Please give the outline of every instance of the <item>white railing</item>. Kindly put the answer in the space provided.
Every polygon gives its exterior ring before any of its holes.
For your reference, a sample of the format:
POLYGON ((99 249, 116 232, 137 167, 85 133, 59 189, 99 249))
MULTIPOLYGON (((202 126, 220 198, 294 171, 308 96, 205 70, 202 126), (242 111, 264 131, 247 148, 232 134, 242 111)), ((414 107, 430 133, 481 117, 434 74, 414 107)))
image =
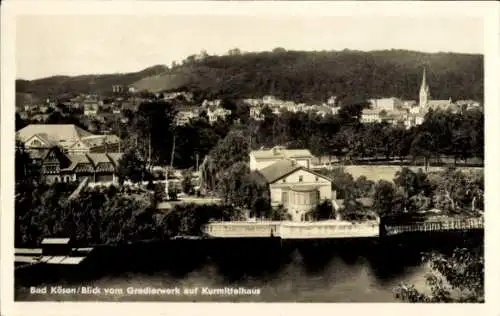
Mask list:
POLYGON ((366 223, 346 224, 341 225, 337 224, 323 223, 319 222, 317 223, 312 223, 304 224, 286 223, 280 226, 280 237, 286 239, 296 239, 319 238, 345 238, 378 237, 379 235, 379 224, 370 222, 366 223))
POLYGON ((449 220, 443 221, 429 222, 419 223, 415 223, 407 225, 386 225, 385 227, 387 235, 391 235, 404 233, 409 232, 417 232, 440 231, 459 230, 482 229, 484 228, 484 222, 482 218, 475 218, 471 219, 449 220))
MULTIPOLYGON (((213 222, 206 225, 204 229, 208 236, 224 238, 277 237, 285 239, 355 238, 370 237, 378 237, 380 234, 380 224, 376 221, 370 221, 355 223, 335 221, 301 222, 258 220, 253 221, 239 221, 213 222)), ((484 222, 482 218, 473 218, 475 219, 453 220, 420 223, 416 223, 404 225, 385 225, 386 235, 392 235, 410 232, 442 231, 480 229, 484 229, 484 222)))
POLYGON ((226 238, 265 237, 280 237, 284 239, 295 239, 326 238, 375 237, 379 236, 379 226, 377 222, 357 223, 338 222, 330 221, 300 223, 292 222, 260 221, 252 222, 247 221, 243 222, 217 222, 206 225, 205 231, 209 236, 226 238))
POLYGON ((279 226, 276 222, 266 221, 260 222, 225 222, 209 223, 205 228, 205 232, 209 235, 215 237, 267 237, 276 236, 279 226))

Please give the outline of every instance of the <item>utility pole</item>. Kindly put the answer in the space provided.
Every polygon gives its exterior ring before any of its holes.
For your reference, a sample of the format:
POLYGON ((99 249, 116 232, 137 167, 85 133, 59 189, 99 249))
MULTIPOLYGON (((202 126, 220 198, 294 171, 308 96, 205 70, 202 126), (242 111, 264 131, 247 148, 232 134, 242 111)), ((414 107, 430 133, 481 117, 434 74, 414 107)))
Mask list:
POLYGON ((171 153, 171 157, 170 166, 168 164, 166 167, 165 178, 165 193, 168 200, 169 197, 169 188, 168 175, 169 167, 172 168, 173 164, 174 153, 175 149, 175 134, 173 140, 173 145, 171 153))
POLYGON ((176 137, 174 133, 173 144, 171 153, 170 166, 172 169, 174 157, 175 147, 175 143, 176 137))

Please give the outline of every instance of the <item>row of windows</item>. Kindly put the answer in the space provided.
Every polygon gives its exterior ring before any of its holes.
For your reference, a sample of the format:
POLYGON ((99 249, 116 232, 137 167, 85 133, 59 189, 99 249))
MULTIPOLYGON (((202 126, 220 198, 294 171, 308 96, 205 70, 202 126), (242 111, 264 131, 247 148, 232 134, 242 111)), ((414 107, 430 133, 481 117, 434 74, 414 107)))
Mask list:
POLYGON ((58 177, 60 176, 55 176, 54 178, 54 182, 58 183, 61 182, 72 182, 74 181, 71 176, 66 176, 58 177))
MULTIPOLYGON (((304 176, 300 175, 298 181, 299 182, 303 182, 303 177, 304 176)), ((315 178, 316 183, 317 182, 319 181, 319 177, 317 175, 315 178)), ((287 182, 286 178, 281 181, 284 183, 286 183, 287 182)))
POLYGON ((283 191, 282 194, 282 203, 285 204, 306 205, 317 204, 320 198, 320 193, 317 189, 313 195, 300 193, 298 194, 294 192, 283 191))

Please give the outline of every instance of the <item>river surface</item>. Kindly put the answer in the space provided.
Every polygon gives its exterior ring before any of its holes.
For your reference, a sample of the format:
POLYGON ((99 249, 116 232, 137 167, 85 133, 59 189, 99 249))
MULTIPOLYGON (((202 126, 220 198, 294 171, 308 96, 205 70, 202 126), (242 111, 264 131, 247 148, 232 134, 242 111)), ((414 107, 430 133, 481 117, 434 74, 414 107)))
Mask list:
POLYGON ((282 241, 274 239, 172 241, 168 243, 113 247, 98 247, 87 259, 85 264, 79 267, 37 266, 16 272, 15 283, 15 300, 20 301, 197 301, 242 302, 397 302, 392 291, 401 282, 413 284, 420 289, 425 290, 425 275, 430 271, 427 265, 421 263, 421 252, 432 250, 448 252, 457 246, 463 246, 464 241, 475 247, 482 245, 482 236, 448 236, 434 236, 422 238, 409 238, 387 241, 376 239, 321 241, 282 241), (79 287, 81 292, 64 294, 50 293, 53 286, 76 291, 79 287), (32 288, 47 289, 47 294, 30 294, 32 288), (97 293, 91 294, 82 294, 82 287, 91 287, 97 293), (153 288, 172 291, 159 294, 148 292, 153 288), (231 289, 239 289, 239 294, 230 293, 231 289), (144 293, 132 292, 140 290, 144 293))

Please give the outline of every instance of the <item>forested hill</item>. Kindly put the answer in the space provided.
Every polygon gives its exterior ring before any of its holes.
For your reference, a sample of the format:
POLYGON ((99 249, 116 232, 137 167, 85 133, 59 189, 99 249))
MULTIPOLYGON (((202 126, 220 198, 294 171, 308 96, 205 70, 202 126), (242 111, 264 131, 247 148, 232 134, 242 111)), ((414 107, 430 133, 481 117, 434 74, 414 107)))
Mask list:
MULTIPOLYGON (((233 49, 230 54, 222 56, 206 56, 201 59, 190 56, 180 65, 138 79, 133 85, 140 89, 147 89, 154 92, 158 91, 182 88, 194 90, 199 98, 214 98, 222 96, 241 97, 260 97, 270 94, 286 99, 301 101, 324 101, 331 95, 357 95, 371 97, 385 97, 394 96, 406 99, 417 99, 423 70, 427 69, 427 77, 433 99, 468 99, 483 100, 483 56, 452 53, 427 53, 399 50, 391 50, 364 52, 352 50, 311 52, 276 49, 272 52, 242 53, 233 49)), ((117 83, 125 82, 117 77, 117 83)), ((110 80, 105 83, 112 85, 110 80)))
POLYGON ((113 85, 122 85, 127 86, 132 84, 143 78, 165 73, 167 67, 163 65, 156 65, 137 72, 127 73, 92 75, 68 76, 55 76, 33 80, 16 80, 16 93, 21 94, 30 95, 37 98, 44 98, 50 96, 59 96, 64 94, 95 93, 111 92, 113 85))

